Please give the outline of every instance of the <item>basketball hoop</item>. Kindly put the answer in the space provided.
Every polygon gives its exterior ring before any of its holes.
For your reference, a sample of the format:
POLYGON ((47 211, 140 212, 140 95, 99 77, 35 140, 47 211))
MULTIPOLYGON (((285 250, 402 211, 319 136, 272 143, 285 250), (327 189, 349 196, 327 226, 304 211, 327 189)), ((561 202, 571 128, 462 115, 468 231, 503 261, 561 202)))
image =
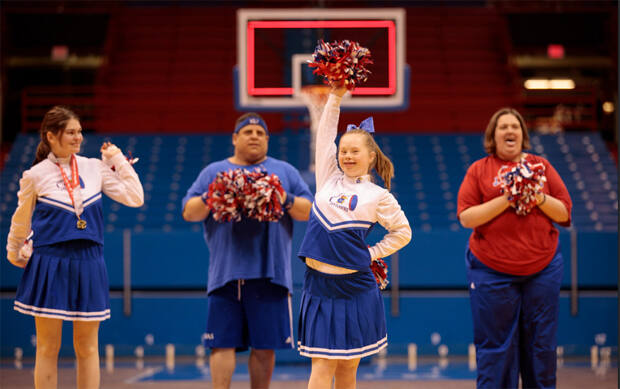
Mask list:
POLYGON ((327 100, 331 87, 328 85, 308 85, 302 87, 300 95, 308 109, 319 110, 319 116, 327 100))
POLYGON ((300 95, 301 98, 308 110, 310 119, 310 156, 309 171, 314 172, 315 166, 315 142, 319 121, 331 89, 331 87, 327 85, 309 85, 301 88, 300 95))

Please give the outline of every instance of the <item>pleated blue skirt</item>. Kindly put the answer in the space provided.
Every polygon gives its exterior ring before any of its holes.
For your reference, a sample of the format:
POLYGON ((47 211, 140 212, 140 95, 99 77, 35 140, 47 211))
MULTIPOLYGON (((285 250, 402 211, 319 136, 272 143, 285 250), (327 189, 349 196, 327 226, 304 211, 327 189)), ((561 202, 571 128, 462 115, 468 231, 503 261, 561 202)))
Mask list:
POLYGON ((109 285, 107 272, 103 256, 103 246, 88 240, 74 240, 46 246, 36 247, 26 267, 18 288, 14 305, 14 309, 27 315, 55 318, 71 321, 100 321, 110 318, 109 285))
POLYGON ((310 268, 306 268, 299 321, 298 348, 301 356, 334 359, 348 359, 359 358, 377 353, 387 346, 387 333, 383 300, 373 275, 370 271, 343 275, 335 275, 323 273, 310 268))

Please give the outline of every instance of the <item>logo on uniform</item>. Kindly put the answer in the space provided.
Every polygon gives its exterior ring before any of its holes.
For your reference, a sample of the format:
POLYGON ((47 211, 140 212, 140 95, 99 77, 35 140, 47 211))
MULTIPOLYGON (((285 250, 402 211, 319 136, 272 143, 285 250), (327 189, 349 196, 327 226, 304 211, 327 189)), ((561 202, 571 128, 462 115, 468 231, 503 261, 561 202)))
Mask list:
POLYGON ((214 340, 214 334, 212 333, 204 333, 203 336, 203 340, 214 340))
POLYGON ((345 211, 352 211, 356 209, 358 202, 358 196, 355 194, 351 195, 345 194, 338 194, 340 195, 330 197, 329 201, 330 205, 334 206, 341 209, 345 211))
MULTIPOLYGON (((57 188, 63 191, 67 190, 66 189, 65 187, 64 180, 60 180, 56 182, 56 184, 57 188)), ((83 190, 85 188, 85 184, 81 176, 77 176, 79 177, 80 186, 83 190)))

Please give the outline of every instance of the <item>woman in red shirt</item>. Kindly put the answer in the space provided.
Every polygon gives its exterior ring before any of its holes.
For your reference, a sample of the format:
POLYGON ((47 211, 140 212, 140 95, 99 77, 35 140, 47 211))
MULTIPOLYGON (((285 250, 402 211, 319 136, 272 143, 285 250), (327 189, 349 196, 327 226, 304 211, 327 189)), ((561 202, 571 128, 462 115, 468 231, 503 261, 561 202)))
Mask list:
POLYGON ((559 295, 563 269, 563 260, 559 248, 559 233, 552 223, 569 226, 572 203, 565 185, 557 172, 546 159, 523 151, 529 149, 529 136, 523 117, 514 109, 502 108, 493 115, 485 132, 484 143, 488 156, 473 163, 468 170, 459 190, 457 213, 462 226, 474 229, 469 241, 466 257, 478 371, 477 388, 517 388, 520 374, 524 387, 548 388, 556 385, 556 353, 559 295), (542 164, 546 180, 541 191, 535 195, 535 205, 526 215, 518 214, 510 200, 510 192, 502 190, 499 170, 508 171, 519 164, 535 165, 542 164))

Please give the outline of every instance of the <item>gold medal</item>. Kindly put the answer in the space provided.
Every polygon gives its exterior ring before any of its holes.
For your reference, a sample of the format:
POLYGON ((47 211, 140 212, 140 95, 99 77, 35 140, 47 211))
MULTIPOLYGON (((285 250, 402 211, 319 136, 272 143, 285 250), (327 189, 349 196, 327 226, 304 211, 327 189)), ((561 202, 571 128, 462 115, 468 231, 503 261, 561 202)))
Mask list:
POLYGON ((71 161, 72 181, 70 182, 64 170, 58 162, 55 163, 59 168, 65 185, 65 189, 67 190, 78 219, 76 225, 78 229, 83 230, 87 228, 87 222, 81 218, 76 208, 73 192, 74 189, 79 187, 80 183, 77 162, 75 157, 72 153, 71 157, 71 161))

